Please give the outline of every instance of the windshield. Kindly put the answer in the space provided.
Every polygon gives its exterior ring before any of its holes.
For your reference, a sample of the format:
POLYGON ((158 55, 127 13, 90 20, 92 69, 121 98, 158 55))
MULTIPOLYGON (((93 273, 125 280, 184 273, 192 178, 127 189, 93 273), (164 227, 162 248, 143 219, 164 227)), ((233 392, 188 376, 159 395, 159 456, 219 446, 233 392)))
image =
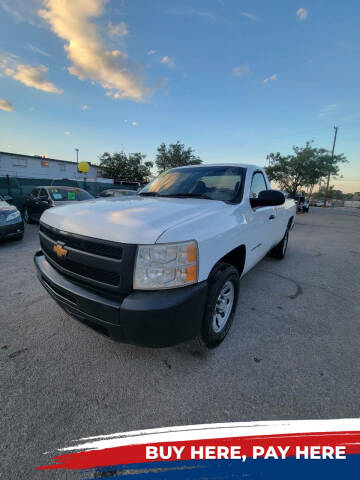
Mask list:
POLYGON ((198 167, 176 168, 163 173, 142 189, 139 194, 142 195, 185 197, 193 197, 230 202, 235 201, 240 201, 241 193, 241 188, 245 174, 245 169, 239 167, 221 166, 207 167, 198 167))
POLYGON ((89 193, 81 189, 74 188, 70 189, 62 187, 56 188, 49 188, 48 190, 52 199, 55 201, 80 201, 89 200, 93 198, 89 193))

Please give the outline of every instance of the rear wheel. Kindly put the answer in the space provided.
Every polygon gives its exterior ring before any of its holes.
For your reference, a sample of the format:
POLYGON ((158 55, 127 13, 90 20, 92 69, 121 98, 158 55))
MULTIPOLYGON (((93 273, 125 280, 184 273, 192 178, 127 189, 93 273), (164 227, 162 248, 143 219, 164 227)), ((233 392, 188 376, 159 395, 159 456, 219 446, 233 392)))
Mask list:
POLYGON ((284 236, 280 242, 269 252, 269 255, 274 258, 282 259, 285 255, 287 250, 289 235, 289 229, 288 227, 284 236))
POLYGON ((201 330, 200 337, 200 342, 208 348, 213 348, 219 345, 223 341, 229 330, 233 321, 235 311, 238 297, 239 283, 239 274, 237 269, 229 264, 220 262, 215 268, 209 279, 209 289, 208 298, 201 330))

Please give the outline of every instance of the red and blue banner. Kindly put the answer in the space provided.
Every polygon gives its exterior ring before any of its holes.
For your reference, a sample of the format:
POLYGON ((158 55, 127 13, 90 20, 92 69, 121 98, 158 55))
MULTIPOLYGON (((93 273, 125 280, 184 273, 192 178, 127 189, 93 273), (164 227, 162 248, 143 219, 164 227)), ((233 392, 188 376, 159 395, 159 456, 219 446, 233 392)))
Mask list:
POLYGON ((145 430, 83 438, 73 445, 59 449, 51 464, 37 467, 40 470, 59 470, 80 472, 83 478, 105 478, 119 479, 130 474, 134 480, 170 479, 230 479, 239 478, 262 479, 304 479, 309 480, 322 478, 331 479, 357 479, 360 475, 360 419, 338 419, 336 420, 308 420, 195 425, 145 430))

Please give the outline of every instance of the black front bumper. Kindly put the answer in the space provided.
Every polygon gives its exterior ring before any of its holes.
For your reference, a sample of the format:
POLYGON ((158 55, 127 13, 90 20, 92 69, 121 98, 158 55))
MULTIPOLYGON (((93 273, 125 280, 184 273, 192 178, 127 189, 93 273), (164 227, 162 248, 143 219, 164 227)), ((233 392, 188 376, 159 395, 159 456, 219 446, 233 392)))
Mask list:
POLYGON ((20 222, 12 224, 5 225, 1 225, 0 228, 0 239, 14 238, 23 236, 24 230, 24 225, 23 221, 20 221, 20 222))
POLYGON ((119 296, 119 301, 114 301, 103 294, 76 284, 56 270, 46 259, 41 249, 35 255, 34 260, 40 282, 48 292, 67 313, 96 330, 118 341, 131 344, 152 347, 164 347, 177 344, 195 337, 199 331, 203 316, 207 295, 207 281, 192 286, 176 289, 157 291, 134 291, 126 296, 119 296))

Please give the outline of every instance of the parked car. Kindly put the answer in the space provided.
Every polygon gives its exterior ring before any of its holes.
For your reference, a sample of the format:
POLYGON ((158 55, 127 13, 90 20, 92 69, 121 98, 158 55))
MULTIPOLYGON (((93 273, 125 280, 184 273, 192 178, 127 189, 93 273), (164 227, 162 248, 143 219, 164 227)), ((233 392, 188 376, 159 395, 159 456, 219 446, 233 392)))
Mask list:
POLYGON ((310 205, 308 199, 306 199, 306 197, 302 195, 296 195, 295 198, 295 203, 297 208, 297 212, 308 213, 310 205))
POLYGON ((111 197, 118 197, 129 196, 133 196, 137 194, 137 191, 124 189, 108 189, 103 191, 97 196, 100 197, 106 197, 104 198, 111 197))
POLYGON ((238 297, 240 278, 267 254, 279 259, 285 256, 290 231, 293 225, 296 212, 294 200, 286 199, 281 192, 272 190, 264 169, 251 165, 229 164, 216 164, 174 168, 155 179, 137 195, 119 202, 98 201, 91 204, 65 206, 45 211, 41 219, 40 228, 41 249, 35 255, 34 259, 40 281, 44 287, 66 312, 97 331, 122 342, 153 347, 162 347, 176 344, 197 336, 208 349, 217 346, 228 333, 233 319, 238 297))
POLYGON ((24 204, 24 219, 26 223, 38 222, 44 211, 52 207, 58 206, 71 203, 75 203, 94 199, 94 197, 86 191, 80 188, 63 186, 43 186, 34 188, 26 198, 24 204))
POLYGON ((116 179, 114 184, 118 186, 122 186, 119 188, 122 188, 130 190, 138 191, 142 186, 140 182, 130 181, 122 180, 118 180, 116 179))
MULTIPOLYGON (((321 200, 315 200, 311 202, 311 205, 318 207, 324 207, 324 199, 319 199, 321 200)), ((327 208, 334 206, 334 202, 333 202, 328 199, 327 202, 327 208)))
POLYGON ((13 238, 16 239, 22 239, 24 234, 24 223, 21 215, 19 210, 15 206, 8 203, 8 201, 12 201, 12 197, 7 195, 5 196, 0 195, 0 240, 13 238))

